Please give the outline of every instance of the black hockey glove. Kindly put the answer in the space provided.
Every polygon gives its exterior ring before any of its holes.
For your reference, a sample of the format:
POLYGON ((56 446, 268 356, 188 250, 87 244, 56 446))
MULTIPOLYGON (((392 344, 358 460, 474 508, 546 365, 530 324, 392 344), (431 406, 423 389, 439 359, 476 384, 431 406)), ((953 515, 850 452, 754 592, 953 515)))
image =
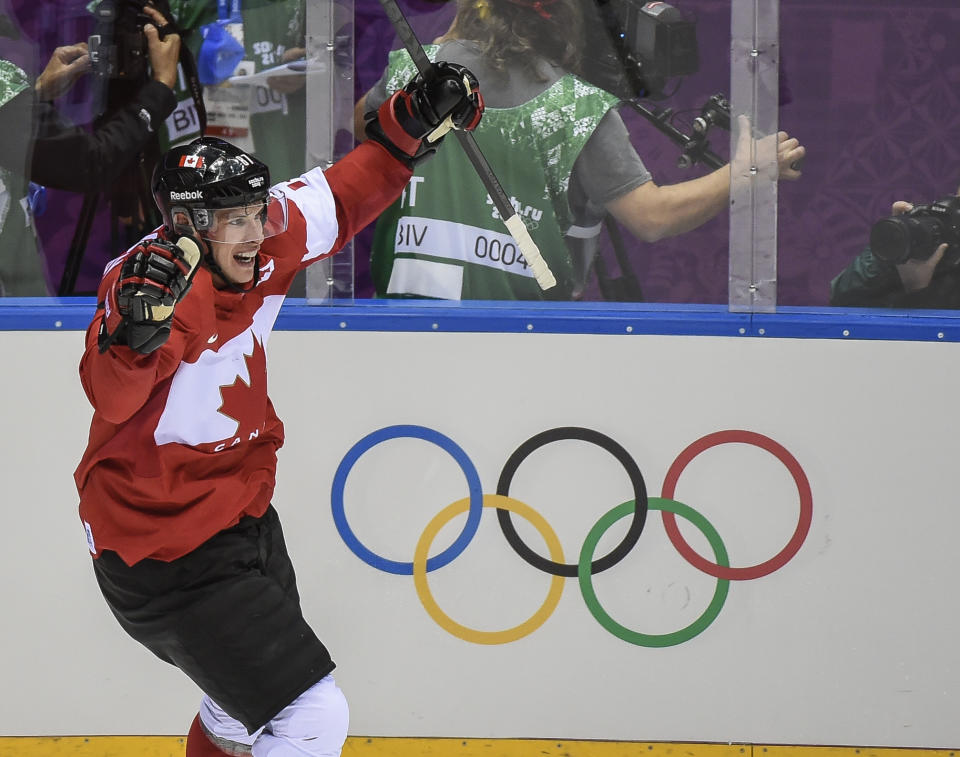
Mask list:
POLYGON ((124 261, 114 292, 118 313, 104 316, 99 337, 99 349, 102 354, 114 343, 121 343, 142 354, 149 354, 166 342, 170 334, 175 305, 187 294, 202 257, 199 244, 189 237, 181 237, 175 244, 159 239, 143 241, 124 261), (120 320, 111 332, 107 320, 120 320))
POLYGON ((477 80, 469 70, 457 64, 440 61, 432 64, 435 75, 428 85, 419 74, 404 88, 395 92, 377 111, 367 113, 366 133, 369 138, 382 144, 396 157, 411 167, 433 154, 445 134, 451 129, 473 130, 479 124, 484 108, 484 104, 477 80))

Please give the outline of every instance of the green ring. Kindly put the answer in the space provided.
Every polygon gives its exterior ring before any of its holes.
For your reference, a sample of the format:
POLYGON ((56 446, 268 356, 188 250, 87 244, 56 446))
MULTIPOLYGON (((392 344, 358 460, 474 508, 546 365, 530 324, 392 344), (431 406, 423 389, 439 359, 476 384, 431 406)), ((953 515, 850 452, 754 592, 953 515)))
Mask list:
MULTIPOLYGON (((729 588, 729 580, 718 578, 716 590, 710 603, 702 615, 687 627, 671 633, 655 635, 643 633, 629 629, 615 621, 601 606, 594 590, 590 568, 595 550, 602 535, 616 521, 634 512, 635 504, 632 500, 618 505, 601 517, 588 534, 580 552, 578 563, 578 577, 580 589, 588 609, 601 626, 620 639, 636 645, 648 647, 667 647, 685 642, 702 632, 716 619, 726 599, 729 588)), ((717 565, 729 568, 729 559, 720 536, 704 516, 683 503, 670 499, 649 497, 649 510, 663 510, 679 515, 694 524, 706 537, 713 550, 717 565)))

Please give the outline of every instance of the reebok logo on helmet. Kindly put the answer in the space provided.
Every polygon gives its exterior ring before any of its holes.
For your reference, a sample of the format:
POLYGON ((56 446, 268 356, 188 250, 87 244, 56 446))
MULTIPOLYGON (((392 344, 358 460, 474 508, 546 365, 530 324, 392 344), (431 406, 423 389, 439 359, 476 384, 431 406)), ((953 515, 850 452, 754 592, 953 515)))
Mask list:
POLYGON ((173 201, 198 200, 203 199, 203 193, 199 190, 192 191, 184 191, 180 192, 176 191, 171 191, 169 195, 170 200, 173 201))

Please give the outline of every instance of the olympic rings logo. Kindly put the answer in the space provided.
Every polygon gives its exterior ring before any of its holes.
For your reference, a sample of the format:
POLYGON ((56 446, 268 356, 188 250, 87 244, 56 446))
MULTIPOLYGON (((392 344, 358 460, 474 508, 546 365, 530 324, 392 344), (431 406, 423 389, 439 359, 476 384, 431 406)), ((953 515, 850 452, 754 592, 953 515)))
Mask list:
POLYGON ((812 494, 806 475, 797 460, 779 443, 761 434, 743 430, 725 430, 706 435, 686 447, 668 468, 660 497, 648 497, 640 467, 620 444, 602 433, 582 427, 560 427, 541 432, 520 445, 503 465, 495 494, 484 494, 476 468, 463 450, 447 436, 421 425, 396 425, 377 430, 361 439, 346 453, 334 476, 331 499, 334 524, 347 547, 361 560, 386 573, 413 576, 418 597, 432 619, 452 635, 477 644, 501 644, 521 639, 541 626, 558 606, 566 577, 576 577, 588 610, 604 629, 628 643, 648 647, 665 647, 680 644, 700 634, 716 619, 726 599, 730 581, 753 579, 768 575, 784 566, 800 549, 812 523, 812 494), (452 503, 431 520, 417 541, 412 562, 393 561, 374 553, 360 542, 346 520, 343 494, 350 471, 364 453, 381 442, 398 438, 415 438, 435 444, 453 457, 466 477, 469 496, 452 503), (786 545, 766 561, 748 567, 732 567, 720 535, 703 515, 673 498, 680 475, 693 459, 710 448, 729 443, 745 443, 769 452, 785 466, 797 487, 800 505, 798 523, 786 545), (630 479, 634 497, 606 512, 588 532, 575 564, 565 562, 559 538, 544 518, 528 505, 509 496, 510 485, 520 464, 534 451, 550 443, 568 439, 586 441, 608 451, 623 465, 630 479), (666 634, 647 634, 621 625, 601 605, 594 590, 592 576, 614 566, 630 552, 642 535, 649 510, 660 511, 667 536, 680 555, 695 568, 717 579, 715 592, 704 613, 686 627, 666 634), (479 526, 483 508, 496 509, 500 527, 508 543, 527 563, 552 576, 546 599, 532 616, 515 627, 498 631, 472 629, 453 620, 439 607, 430 590, 426 575, 452 562, 467 548, 479 526), (468 515, 462 531, 450 546, 433 557, 428 557, 430 546, 442 527, 462 512, 468 515), (522 541, 511 520, 511 512, 529 521, 543 537, 550 557, 541 556, 522 541), (679 515, 701 531, 713 551, 713 562, 697 553, 682 536, 675 518, 679 515), (620 544, 596 560, 594 554, 601 537, 613 524, 628 517, 632 520, 620 544))

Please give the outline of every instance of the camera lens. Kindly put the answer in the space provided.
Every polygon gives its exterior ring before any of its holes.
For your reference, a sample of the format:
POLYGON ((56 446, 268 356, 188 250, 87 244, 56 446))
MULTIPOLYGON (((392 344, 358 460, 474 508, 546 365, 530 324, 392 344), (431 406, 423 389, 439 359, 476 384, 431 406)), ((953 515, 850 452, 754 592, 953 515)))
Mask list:
POLYGON ((871 248, 877 257, 889 263, 898 264, 911 259, 926 260, 946 237, 946 229, 941 217, 930 212, 930 206, 917 206, 910 213, 903 216, 885 219, 876 223, 871 232, 871 248))
POLYGON ((910 255, 910 235, 905 223, 901 219, 893 218, 888 218, 879 221, 872 227, 870 238, 870 246, 874 255, 885 262, 896 264, 907 260, 910 255))

